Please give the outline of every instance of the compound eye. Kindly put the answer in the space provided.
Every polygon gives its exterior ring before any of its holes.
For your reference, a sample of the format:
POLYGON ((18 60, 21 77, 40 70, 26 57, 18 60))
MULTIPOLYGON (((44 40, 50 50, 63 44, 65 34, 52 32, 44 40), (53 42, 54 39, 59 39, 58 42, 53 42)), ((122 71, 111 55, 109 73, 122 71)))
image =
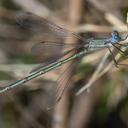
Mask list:
POLYGON ((113 35, 119 36, 118 35, 120 34, 116 31, 113 31, 113 35))
POLYGON ((113 31, 112 33, 112 37, 116 39, 119 37, 119 33, 117 31, 113 31))

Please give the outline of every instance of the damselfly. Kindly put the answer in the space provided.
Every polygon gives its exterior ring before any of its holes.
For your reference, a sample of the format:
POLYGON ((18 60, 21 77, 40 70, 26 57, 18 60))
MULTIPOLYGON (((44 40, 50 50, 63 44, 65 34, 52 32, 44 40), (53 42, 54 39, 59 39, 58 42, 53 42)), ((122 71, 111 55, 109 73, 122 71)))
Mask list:
POLYGON ((106 48, 109 50, 113 60, 116 66, 118 66, 118 64, 111 50, 111 47, 113 47, 117 49, 119 51, 126 56, 124 51, 119 48, 122 47, 127 46, 127 44, 122 44, 121 42, 126 40, 128 36, 128 35, 124 38, 123 38, 119 35, 118 31, 114 31, 112 32, 110 37, 109 38, 99 39, 92 38, 90 39, 86 39, 80 36, 75 33, 73 33, 66 29, 62 28, 51 22, 45 19, 39 17, 33 14, 29 13, 20 13, 20 14, 16 16, 17 23, 20 27, 21 29, 26 30, 31 32, 32 29, 33 33, 34 36, 34 34, 38 35, 40 33, 43 38, 42 37, 43 41, 39 43, 38 43, 32 47, 32 51, 43 55, 50 56, 50 60, 54 55, 54 60, 51 61, 51 59, 48 64, 39 66, 39 68, 34 69, 29 75, 20 80, 16 81, 5 87, 0 90, 0 93, 4 92, 15 87, 23 84, 41 75, 51 71, 74 59, 82 56, 91 51, 98 50, 96 49, 106 48), (77 40, 81 42, 81 44, 75 44, 67 43, 69 44, 62 43, 63 40, 70 37, 73 37, 77 39, 77 40), (64 47, 66 48, 69 46, 75 46, 75 48, 71 48, 70 50, 64 52, 58 56, 58 50, 64 47), (68 55, 73 52, 74 54, 69 57, 65 57, 68 55), (59 49, 57 50, 55 49, 59 47, 59 49), (52 54, 49 53, 52 52, 52 54))

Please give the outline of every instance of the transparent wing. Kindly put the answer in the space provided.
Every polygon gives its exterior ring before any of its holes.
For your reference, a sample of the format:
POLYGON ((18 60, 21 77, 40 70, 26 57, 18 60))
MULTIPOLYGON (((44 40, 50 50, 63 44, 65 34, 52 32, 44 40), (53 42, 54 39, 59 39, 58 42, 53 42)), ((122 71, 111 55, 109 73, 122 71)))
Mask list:
POLYGON ((37 56, 43 58, 42 62, 43 61, 45 60, 45 65, 43 64, 39 65, 38 67, 33 70, 32 71, 32 72, 38 69, 43 66, 47 66, 46 65, 56 61, 59 59, 60 59, 66 55, 76 50, 76 51, 84 46, 80 44, 76 44, 76 48, 75 46, 74 48, 75 44, 65 44, 60 42, 44 41, 45 42, 41 42, 37 44, 32 47, 32 53, 33 53, 37 56), (63 47, 63 51, 62 49, 63 47), (68 47, 68 51, 67 49, 68 47))
MULTIPOLYGON (((30 13, 24 12, 20 12, 20 13, 16 15, 16 19, 17 23, 22 30, 24 31, 28 31, 29 35, 30 33, 32 38, 31 41, 32 42, 39 42, 41 43, 36 43, 32 48, 32 53, 39 58, 40 61, 41 59, 41 62, 46 62, 56 59, 54 58, 58 58, 63 54, 62 49, 65 49, 69 47, 74 47, 74 45, 75 44, 67 44, 63 43, 66 38, 69 38, 73 36, 75 38, 80 41, 82 45, 75 45, 77 47, 82 47, 85 42, 85 39, 70 31, 64 28, 62 28, 51 22, 46 19, 43 18, 30 13)), ((65 50, 64 51, 65 53, 65 50)))
MULTIPOLYGON (((10 78, 12 81, 19 80, 18 82, 14 82, 13 84, 7 84, 7 85, 6 89, 13 88, 21 84, 25 84, 25 82, 29 81, 28 77, 25 77, 30 70, 34 68, 23 64, 32 64, 37 62, 33 61, 35 58, 29 54, 29 50, 31 49, 33 54, 37 56, 37 60, 39 58, 43 63, 45 59, 45 58, 49 60, 44 62, 50 62, 60 58, 64 56, 73 51, 75 50, 71 48, 67 50, 62 51, 62 49, 65 49, 69 47, 69 46, 72 47, 76 46, 76 49, 81 48, 84 46, 82 45, 78 45, 70 44, 70 43, 66 45, 63 43, 65 39, 65 38, 69 38, 72 36, 76 38, 83 43, 83 38, 80 37, 73 33, 54 24, 47 20, 31 14, 27 13, 21 13, 16 16, 14 15, 11 20, 5 20, 3 19, 4 24, 6 24, 6 27, 2 25, 1 30, 0 36, 2 37, 3 41, 1 41, 1 48, 6 50, 4 51, 8 56, 8 61, 4 63, 7 63, 4 68, 0 68, 4 71, 10 66, 11 68, 8 70, 15 73, 9 73, 9 74, 14 77, 10 78), (13 62, 17 66, 16 68, 12 67, 8 64, 13 64, 13 62), (19 64, 21 64, 21 67, 19 67, 18 68, 19 64), (6 23, 5 21, 7 21, 7 25, 6 23), (30 47, 33 46, 32 48, 30 47)), ((63 92, 63 88, 62 91, 58 91, 61 96, 61 92, 63 92)), ((7 83, 11 83, 8 80, 7 81, 7 83)), ((3 83, 1 86, 2 87, 3 83)))
POLYGON ((56 57, 62 53, 68 50, 65 49, 71 50, 69 49, 73 49, 71 48, 76 47, 76 49, 82 48, 84 46, 81 44, 67 44, 59 42, 48 41, 45 41, 38 43, 32 47, 31 51, 33 51, 31 52, 39 56, 40 56, 40 55, 48 58, 52 57, 56 57))
POLYGON ((72 36, 78 39, 84 43, 85 41, 85 39, 81 37, 76 34, 71 32, 68 30, 64 28, 62 28, 51 22, 46 19, 43 18, 30 13, 24 12, 19 12, 21 13, 17 14, 16 19, 17 23, 21 28, 22 29, 27 30, 25 31, 30 31, 30 33, 35 34, 39 36, 40 35, 43 37, 41 38, 48 39, 60 39, 61 41, 72 36))

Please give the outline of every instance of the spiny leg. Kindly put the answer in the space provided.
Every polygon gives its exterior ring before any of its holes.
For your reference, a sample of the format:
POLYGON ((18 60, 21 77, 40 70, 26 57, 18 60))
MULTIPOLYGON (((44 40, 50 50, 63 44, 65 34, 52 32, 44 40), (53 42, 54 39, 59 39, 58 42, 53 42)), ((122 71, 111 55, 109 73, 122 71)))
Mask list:
POLYGON ((111 54, 111 56, 113 60, 116 67, 119 68, 118 66, 120 65, 121 66, 127 66, 127 64, 124 64, 118 63, 114 56, 114 55, 111 49, 109 48, 111 47, 107 47, 109 51, 111 54))
MULTIPOLYGON (((128 43, 125 43, 125 44, 116 43, 122 48, 124 47, 124 48, 128 48, 128 43)), ((125 57, 128 57, 128 53, 127 54, 125 57)), ((123 52, 125 52, 127 49, 124 51, 123 52)), ((128 51, 127 52, 128 52, 128 51)))
MULTIPOLYGON (((128 55, 126 55, 126 53, 115 45, 113 44, 112 44, 115 48, 121 52, 125 57, 128 57, 128 55)), ((119 45, 119 44, 118 43, 118 45, 119 45)))
MULTIPOLYGON (((125 58, 126 60, 128 57, 128 52, 126 55, 125 51, 121 50, 121 49, 114 45, 113 44, 114 47, 122 53, 123 53, 123 55, 125 58)), ((124 47, 128 46, 127 42, 126 44, 121 44, 117 43, 119 46, 124 47)), ((128 66, 128 64, 123 64, 119 63, 121 64, 118 63, 118 65, 128 66)), ((122 54, 121 53, 121 55, 122 55, 122 54)))
POLYGON ((118 66, 118 62, 117 62, 111 49, 109 48, 111 47, 107 47, 113 60, 116 67, 119 68, 118 66))

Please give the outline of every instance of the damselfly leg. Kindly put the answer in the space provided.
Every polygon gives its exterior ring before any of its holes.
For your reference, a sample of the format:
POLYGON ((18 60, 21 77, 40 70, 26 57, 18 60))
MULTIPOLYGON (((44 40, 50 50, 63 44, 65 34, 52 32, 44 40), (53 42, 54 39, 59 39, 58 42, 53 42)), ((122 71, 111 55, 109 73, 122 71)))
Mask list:
MULTIPOLYGON (((125 42, 125 44, 121 44, 121 42, 126 40, 128 36, 127 34, 126 37, 123 39, 120 37, 118 32, 116 32, 118 31, 114 32, 114 34, 112 34, 111 42, 110 42, 113 47, 117 50, 118 50, 120 54, 124 56, 126 59, 128 57, 128 53, 126 53, 127 49, 126 47, 128 46, 125 42), (121 48, 122 48, 125 47, 125 48, 124 52, 121 48)), ((109 46, 107 47, 111 55, 116 67, 118 67, 120 65, 127 65, 125 64, 121 64, 118 62, 116 60, 114 56, 113 52, 109 46)))

